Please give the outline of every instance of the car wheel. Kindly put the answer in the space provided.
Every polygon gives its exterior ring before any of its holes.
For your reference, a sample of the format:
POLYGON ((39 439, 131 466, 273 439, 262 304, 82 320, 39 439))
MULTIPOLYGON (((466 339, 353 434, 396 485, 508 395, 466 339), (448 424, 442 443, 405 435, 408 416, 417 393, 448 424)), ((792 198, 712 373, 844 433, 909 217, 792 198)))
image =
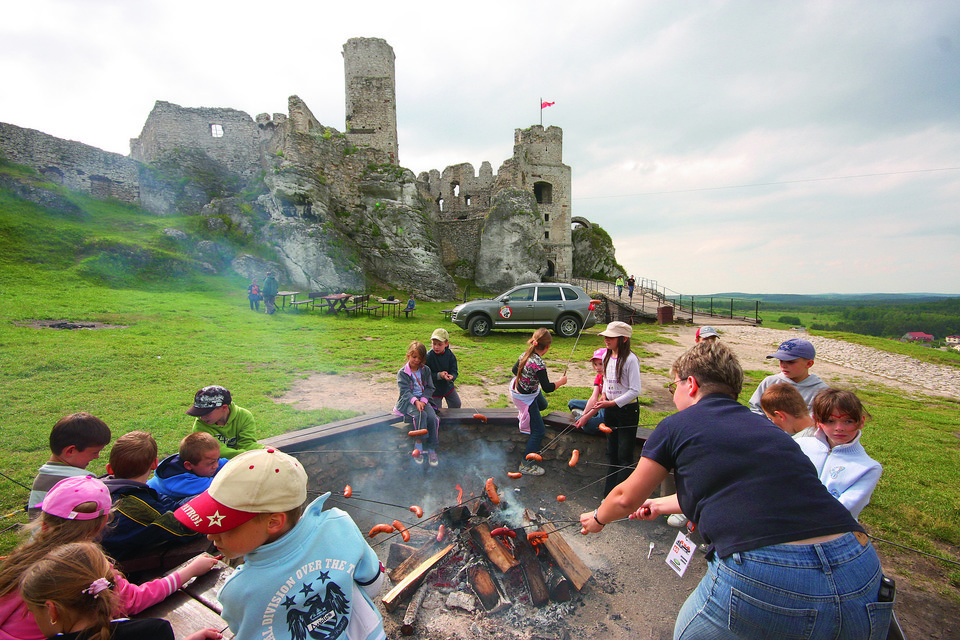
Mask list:
POLYGON ((491 321, 485 316, 480 315, 474 317, 469 321, 468 328, 470 332, 473 336, 480 337, 486 336, 491 331, 491 321))
POLYGON ((556 332, 560 335, 567 338, 576 336, 580 329, 580 322, 573 316, 567 315, 562 317, 557 321, 556 328, 556 332))

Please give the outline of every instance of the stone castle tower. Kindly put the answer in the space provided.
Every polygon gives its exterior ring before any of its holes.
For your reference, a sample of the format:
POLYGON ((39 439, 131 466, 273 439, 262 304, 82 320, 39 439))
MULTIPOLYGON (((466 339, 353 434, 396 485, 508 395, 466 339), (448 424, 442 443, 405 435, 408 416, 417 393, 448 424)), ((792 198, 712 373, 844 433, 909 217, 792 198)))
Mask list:
POLYGON ((343 46, 345 72, 346 120, 346 134, 352 145, 376 148, 388 154, 394 164, 399 164, 396 108, 395 55, 393 49, 385 40, 378 38, 351 38, 343 46))

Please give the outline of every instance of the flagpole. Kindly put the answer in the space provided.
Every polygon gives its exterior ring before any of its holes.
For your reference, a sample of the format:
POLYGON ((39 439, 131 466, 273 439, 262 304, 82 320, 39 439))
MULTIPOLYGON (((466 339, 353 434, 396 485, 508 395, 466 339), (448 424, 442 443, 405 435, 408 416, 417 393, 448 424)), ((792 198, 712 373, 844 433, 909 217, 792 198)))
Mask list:
POLYGON ((543 100, 541 96, 540 101, 540 125, 542 128, 542 123, 543 105, 543 100))

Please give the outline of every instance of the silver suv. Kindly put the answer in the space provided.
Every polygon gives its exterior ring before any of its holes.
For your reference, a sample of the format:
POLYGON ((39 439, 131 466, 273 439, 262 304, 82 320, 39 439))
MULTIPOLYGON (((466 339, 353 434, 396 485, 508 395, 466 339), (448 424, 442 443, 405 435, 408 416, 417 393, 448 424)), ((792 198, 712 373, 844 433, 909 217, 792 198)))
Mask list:
POLYGON ((479 337, 487 335, 491 329, 534 329, 542 327, 550 328, 563 337, 575 337, 582 328, 588 328, 596 324, 596 316, 591 299, 582 288, 568 284, 554 283, 532 283, 518 286, 492 299, 474 300, 457 306, 453 309, 451 320, 460 327, 469 330, 472 335, 479 337))

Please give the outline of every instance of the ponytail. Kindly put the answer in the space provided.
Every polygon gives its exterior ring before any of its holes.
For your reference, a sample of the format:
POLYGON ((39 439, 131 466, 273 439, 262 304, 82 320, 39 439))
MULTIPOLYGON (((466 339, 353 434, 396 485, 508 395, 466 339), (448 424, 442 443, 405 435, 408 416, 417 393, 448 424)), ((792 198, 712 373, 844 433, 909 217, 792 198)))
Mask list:
POLYGON ((549 347, 552 343, 552 336, 547 328, 538 328, 527 342, 529 346, 522 356, 518 364, 517 377, 514 382, 514 389, 516 389, 516 381, 520 376, 528 360, 537 349, 543 347, 549 347))

